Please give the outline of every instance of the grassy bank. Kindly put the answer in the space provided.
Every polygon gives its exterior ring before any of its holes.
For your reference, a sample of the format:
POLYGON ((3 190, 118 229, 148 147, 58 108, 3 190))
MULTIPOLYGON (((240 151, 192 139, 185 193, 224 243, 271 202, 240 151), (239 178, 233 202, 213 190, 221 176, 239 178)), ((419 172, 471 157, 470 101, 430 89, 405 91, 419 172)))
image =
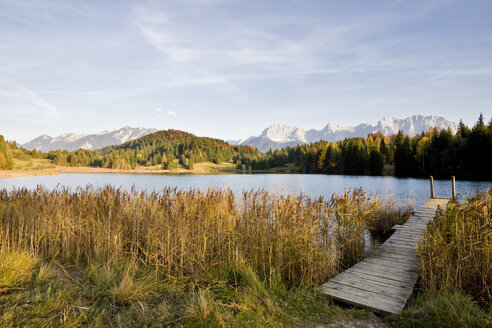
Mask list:
POLYGON ((422 270, 422 285, 402 315, 378 318, 365 311, 338 307, 316 292, 316 286, 364 257, 366 230, 383 239, 392 225, 404 222, 410 209, 376 199, 368 199, 360 189, 327 199, 302 196, 280 196, 261 191, 245 192, 239 197, 229 190, 187 191, 168 189, 152 194, 127 191, 107 187, 102 189, 53 190, 0 190, 0 327, 24 326, 97 327, 111 326, 118 327, 144 326, 159 327, 291 327, 365 326, 428 327, 487 327, 490 323, 490 234, 491 193, 478 194, 462 204, 452 205, 446 213, 441 213, 431 225, 419 252, 422 270))
POLYGON ((53 261, 49 262, 25 252, 10 252, 1 254, 0 281, 2 288, 0 299, 0 327, 44 327, 48 326, 69 327, 134 327, 138 326, 161 327, 313 327, 319 324, 336 324, 371 319, 375 316, 363 310, 344 310, 334 305, 308 287, 288 288, 279 276, 275 275, 269 281, 261 280, 252 268, 242 264, 215 268, 199 278, 190 281, 171 278, 149 267, 123 260, 112 262, 93 262, 82 264, 53 261))
POLYGON ((49 191, 45 189, 0 191, 0 314, 4 326, 42 326, 50 324, 64 326, 128 326, 137 325, 160 326, 301 326, 348 321, 369 316, 364 310, 340 310, 316 292, 314 287, 364 257, 365 244, 364 233, 372 217, 380 210, 380 200, 367 198, 360 189, 330 199, 275 195, 260 191, 243 193, 239 198, 229 190, 185 191, 166 189, 160 193, 146 194, 107 187, 99 190, 87 189, 49 191))

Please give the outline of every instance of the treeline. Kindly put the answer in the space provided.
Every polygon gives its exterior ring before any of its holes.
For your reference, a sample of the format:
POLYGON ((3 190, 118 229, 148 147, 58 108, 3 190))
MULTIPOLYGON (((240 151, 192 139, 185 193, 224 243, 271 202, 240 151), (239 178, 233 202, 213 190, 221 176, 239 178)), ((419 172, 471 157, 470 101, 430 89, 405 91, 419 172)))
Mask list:
POLYGON ((304 173, 344 174, 349 175, 381 175, 386 164, 391 164, 393 161, 394 145, 393 138, 384 136, 380 133, 370 134, 367 138, 355 137, 336 142, 329 142, 321 141, 309 144, 286 148, 267 152, 261 159, 252 161, 252 169, 268 169, 276 167, 281 167, 291 163, 295 164, 304 173))
POLYGON ((453 174, 457 179, 478 180, 492 180, 492 119, 486 125, 482 114, 475 125, 471 128, 460 122, 458 131, 432 129, 412 137, 406 136, 401 132, 389 137, 376 132, 365 138, 355 137, 336 142, 321 141, 262 153, 250 146, 234 146, 218 139, 195 136, 189 133, 175 130, 160 131, 120 145, 107 147, 100 150, 52 151, 45 153, 18 148, 15 142, 7 142, 0 136, 0 168, 12 168, 13 158, 24 159, 31 157, 49 159, 55 164, 63 166, 82 166, 127 169, 132 169, 138 166, 151 166, 170 170, 181 166, 192 170, 195 163, 206 162, 220 163, 227 162, 236 164, 239 169, 265 170, 282 167, 292 164, 296 166, 304 173, 338 174, 351 175, 394 175, 400 177, 427 177, 431 175, 437 178, 448 178, 453 174))
POLYGON ((13 167, 13 155, 9 143, 5 141, 4 137, 0 134, 0 169, 12 169, 13 167))
POLYGON ((230 145, 224 141, 217 139, 195 136, 189 133, 176 130, 163 130, 125 143, 121 145, 111 146, 98 150, 87 150, 81 149, 69 152, 60 150, 43 153, 35 151, 29 152, 32 157, 45 158, 49 159, 55 164, 63 166, 82 166, 127 169, 132 169, 138 166, 154 166, 165 169, 173 169, 182 166, 191 170, 195 163, 206 162, 211 162, 215 163, 228 162, 238 163, 245 160, 249 163, 262 155, 259 151, 249 146, 236 146, 230 145))
POLYGON ((394 163, 396 176, 425 177, 431 175, 438 178, 448 178, 453 175, 458 179, 469 180, 483 180, 492 181, 492 117, 486 126, 482 114, 472 129, 460 122, 456 133, 454 134, 449 130, 432 130, 412 138, 399 133, 395 139, 395 146, 394 163))
POLYGON ((265 170, 293 163, 297 165, 303 173, 343 174, 352 175, 380 175, 393 172, 390 168, 394 168, 394 175, 400 177, 427 177, 431 175, 437 178, 448 178, 452 175, 459 179, 478 180, 492 180, 492 118, 486 126, 482 114, 475 125, 471 128, 460 122, 458 130, 454 135, 450 129, 444 130, 432 129, 412 137, 406 136, 401 132, 390 137, 384 136, 380 133, 372 134, 365 138, 348 138, 342 141, 334 142, 321 141, 314 143, 267 152, 260 158, 252 162, 252 168, 265 170))

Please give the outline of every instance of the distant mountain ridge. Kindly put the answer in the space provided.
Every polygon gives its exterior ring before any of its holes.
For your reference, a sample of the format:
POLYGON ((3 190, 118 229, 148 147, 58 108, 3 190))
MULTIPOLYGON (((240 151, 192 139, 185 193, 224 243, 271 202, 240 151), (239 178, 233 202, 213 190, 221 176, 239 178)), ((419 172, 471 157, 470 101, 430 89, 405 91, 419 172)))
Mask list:
POLYGON ((32 140, 21 146, 24 148, 30 150, 36 150, 45 152, 58 149, 71 151, 79 149, 84 149, 93 150, 102 148, 113 145, 118 145, 144 136, 159 131, 153 128, 148 129, 140 127, 135 128, 127 126, 123 127, 123 128, 104 131, 99 133, 87 135, 83 134, 69 133, 63 134, 54 138, 47 135, 43 135, 32 140))
POLYGON ((437 116, 430 116, 414 115, 403 119, 383 117, 375 126, 365 123, 360 124, 356 126, 342 126, 335 123, 329 123, 321 130, 317 130, 313 129, 307 130, 293 126, 274 124, 267 128, 258 136, 253 136, 239 143, 241 145, 249 145, 255 147, 264 152, 270 149, 276 149, 324 140, 331 142, 353 137, 366 137, 371 133, 381 132, 383 134, 388 136, 396 133, 401 129, 405 135, 413 136, 434 127, 444 129, 450 128, 455 133, 457 129, 457 124, 443 117, 437 116))
MULTIPOLYGON (((245 140, 227 140, 229 144, 255 147, 264 152, 270 149, 276 149, 324 140, 331 142, 353 137, 366 137, 371 133, 380 132, 388 136, 397 133, 400 129, 407 135, 413 136, 434 127, 444 129, 450 128, 455 133, 457 129, 457 124, 439 116, 430 116, 414 115, 404 119, 392 118, 382 118, 375 126, 365 123, 354 126, 343 126, 330 122, 321 130, 312 129, 308 130, 293 126, 274 124, 267 128, 258 136, 253 136, 245 140)), ((92 150, 99 149, 109 146, 120 145, 127 142, 159 131, 153 128, 148 129, 140 127, 134 128, 126 126, 122 128, 88 135, 72 133, 63 134, 54 138, 47 135, 42 135, 21 146, 29 150, 35 149, 46 152, 59 149, 73 151, 81 148, 92 150)))

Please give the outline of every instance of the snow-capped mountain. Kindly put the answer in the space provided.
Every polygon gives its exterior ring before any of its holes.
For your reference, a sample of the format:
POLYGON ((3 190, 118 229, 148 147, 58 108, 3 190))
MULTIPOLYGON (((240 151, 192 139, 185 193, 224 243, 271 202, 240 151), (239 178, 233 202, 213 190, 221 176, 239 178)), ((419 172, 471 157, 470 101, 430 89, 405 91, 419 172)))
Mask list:
POLYGON ((63 134, 54 138, 47 135, 42 135, 21 146, 29 150, 35 149, 39 151, 64 150, 90 149, 91 150, 99 149, 107 146, 120 144, 159 131, 153 128, 147 129, 140 127, 134 128, 126 126, 122 128, 104 131, 99 133, 90 135, 70 133, 63 134))
POLYGON ((240 145, 242 141, 242 139, 226 139, 228 140, 224 140, 231 145, 240 145))
POLYGON ((348 126, 349 127, 341 126, 335 123, 329 123, 321 130, 317 130, 313 129, 307 130, 301 128, 290 126, 275 124, 266 129, 258 136, 253 136, 240 143, 243 145, 250 145, 264 152, 270 149, 275 149, 323 140, 332 142, 352 137, 366 137, 371 133, 380 132, 387 136, 397 133, 401 129, 405 135, 413 136, 434 127, 445 129, 450 128, 454 133, 457 128, 457 124, 443 117, 435 116, 429 116, 415 115, 404 119, 392 118, 383 118, 374 126, 369 124, 363 123, 354 127, 348 126))

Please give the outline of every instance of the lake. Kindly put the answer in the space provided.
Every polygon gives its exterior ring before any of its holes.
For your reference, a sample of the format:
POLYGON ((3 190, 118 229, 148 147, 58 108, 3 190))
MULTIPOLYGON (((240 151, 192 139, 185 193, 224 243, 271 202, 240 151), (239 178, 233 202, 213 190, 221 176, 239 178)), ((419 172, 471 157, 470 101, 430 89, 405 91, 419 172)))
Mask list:
MULTIPOLYGON (((379 194, 383 197, 391 196, 403 203, 410 199, 417 209, 430 195, 429 181, 425 179, 362 176, 299 174, 212 174, 202 175, 182 174, 178 175, 144 174, 88 173, 65 173, 57 175, 0 179, 0 188, 10 189, 24 187, 32 189, 40 185, 50 189, 65 187, 73 189, 90 185, 96 188, 111 185, 125 189, 135 188, 140 191, 159 191, 166 187, 175 187, 186 190, 192 188, 205 190, 212 187, 229 188, 238 193, 244 190, 261 189, 284 194, 289 193, 298 194, 302 192, 311 196, 323 196, 330 197, 333 193, 341 194, 348 188, 362 188, 371 195, 379 194)), ((456 191, 459 198, 467 194, 473 193, 479 188, 483 190, 492 186, 491 182, 456 181, 456 191)), ((435 180, 435 197, 451 197, 451 180, 435 180)))

